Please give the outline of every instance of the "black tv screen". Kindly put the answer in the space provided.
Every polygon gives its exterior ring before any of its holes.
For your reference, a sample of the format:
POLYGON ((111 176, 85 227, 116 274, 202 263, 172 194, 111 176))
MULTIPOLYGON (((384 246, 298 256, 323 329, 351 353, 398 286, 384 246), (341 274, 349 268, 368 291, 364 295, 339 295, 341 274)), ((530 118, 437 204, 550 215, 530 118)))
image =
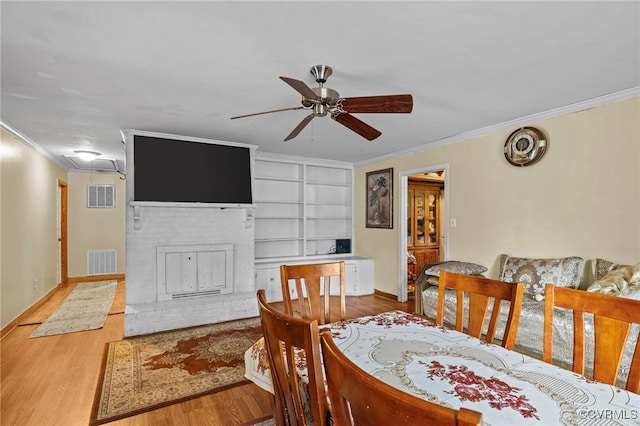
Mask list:
POLYGON ((134 201, 252 204, 250 148, 243 147, 151 137, 135 135, 133 148, 134 158, 134 201))

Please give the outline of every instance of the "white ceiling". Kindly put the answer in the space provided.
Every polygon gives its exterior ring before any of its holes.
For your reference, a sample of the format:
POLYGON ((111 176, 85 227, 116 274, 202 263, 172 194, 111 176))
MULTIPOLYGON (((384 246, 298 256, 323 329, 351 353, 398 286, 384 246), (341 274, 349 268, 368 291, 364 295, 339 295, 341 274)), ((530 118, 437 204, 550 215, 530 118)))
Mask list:
POLYGON ((527 119, 603 99, 637 95, 640 84, 640 2, 438 1, 415 2, 245 1, 38 2, 1 1, 1 123, 68 169, 76 168, 65 156, 80 148, 102 152, 104 160, 115 159, 123 168, 124 154, 120 129, 132 129, 255 144, 263 151, 363 163, 499 126, 515 128, 527 119), (309 112, 286 111, 230 121, 231 116, 301 105, 299 94, 277 77, 286 76, 305 81, 311 88, 316 85, 308 69, 315 64, 331 65, 333 72, 325 86, 337 90, 342 97, 411 93, 415 104, 411 114, 360 114, 356 116, 383 133, 371 143, 328 117, 314 119, 296 138, 284 144, 283 139, 309 112))

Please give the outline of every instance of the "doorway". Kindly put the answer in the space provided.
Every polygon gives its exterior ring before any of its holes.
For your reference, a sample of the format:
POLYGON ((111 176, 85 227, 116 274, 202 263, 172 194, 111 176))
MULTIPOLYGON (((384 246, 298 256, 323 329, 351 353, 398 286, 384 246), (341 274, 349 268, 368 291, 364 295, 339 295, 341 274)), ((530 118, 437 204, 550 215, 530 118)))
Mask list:
POLYGON ((57 219, 58 261, 58 284, 66 284, 68 281, 68 251, 67 228, 67 192, 68 190, 67 183, 61 180, 58 180, 58 198, 57 219))
POLYGON ((437 165, 426 168, 411 170, 400 173, 400 212, 399 247, 399 272, 398 300, 402 302, 410 301, 419 296, 414 293, 413 283, 425 264, 444 261, 448 254, 448 239, 446 223, 448 223, 448 187, 446 183, 448 176, 448 165, 437 165))

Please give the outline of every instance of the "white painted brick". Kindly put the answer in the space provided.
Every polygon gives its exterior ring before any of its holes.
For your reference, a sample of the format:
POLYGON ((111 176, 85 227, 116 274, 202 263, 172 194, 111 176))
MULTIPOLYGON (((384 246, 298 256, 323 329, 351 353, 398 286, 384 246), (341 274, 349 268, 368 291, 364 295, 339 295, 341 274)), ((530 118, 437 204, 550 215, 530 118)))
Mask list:
POLYGON ((183 205, 174 207, 139 205, 139 229, 135 229, 132 206, 127 207, 126 271, 127 283, 125 319, 125 336, 129 336, 254 316, 258 315, 254 274, 254 227, 245 225, 245 212, 238 208, 187 207, 183 205), (158 246, 185 245, 229 244, 233 244, 234 261, 233 266, 233 294, 205 296, 158 302, 158 288, 156 268, 156 250, 158 246))

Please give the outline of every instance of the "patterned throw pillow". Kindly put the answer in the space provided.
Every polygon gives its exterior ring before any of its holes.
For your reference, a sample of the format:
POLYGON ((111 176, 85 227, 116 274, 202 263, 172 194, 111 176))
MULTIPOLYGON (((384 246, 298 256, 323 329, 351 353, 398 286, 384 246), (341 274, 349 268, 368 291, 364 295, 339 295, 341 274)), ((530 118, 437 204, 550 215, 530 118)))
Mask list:
POLYGON ((451 272, 462 274, 471 275, 478 275, 483 273, 487 271, 487 268, 481 265, 473 263, 468 262, 456 261, 446 261, 434 265, 429 268, 425 270, 425 274, 432 276, 439 276, 440 270, 445 270, 451 272))
POLYGON ((610 272, 617 269, 629 266, 630 265, 624 265, 615 263, 604 259, 596 258, 592 263, 594 280, 601 280, 610 272))
POLYGON ((588 287, 586 291, 598 293, 614 295, 616 296, 636 292, 640 287, 640 263, 633 265, 618 265, 608 262, 612 265, 608 268, 608 272, 603 277, 596 280, 588 287))
POLYGON ((576 288, 578 287, 584 260, 579 257, 551 258, 544 259, 511 257, 503 253, 500 257, 500 267, 499 280, 509 282, 523 282, 525 285, 525 293, 532 295, 537 300, 542 300, 544 293, 544 286, 548 283, 561 287, 576 288))

